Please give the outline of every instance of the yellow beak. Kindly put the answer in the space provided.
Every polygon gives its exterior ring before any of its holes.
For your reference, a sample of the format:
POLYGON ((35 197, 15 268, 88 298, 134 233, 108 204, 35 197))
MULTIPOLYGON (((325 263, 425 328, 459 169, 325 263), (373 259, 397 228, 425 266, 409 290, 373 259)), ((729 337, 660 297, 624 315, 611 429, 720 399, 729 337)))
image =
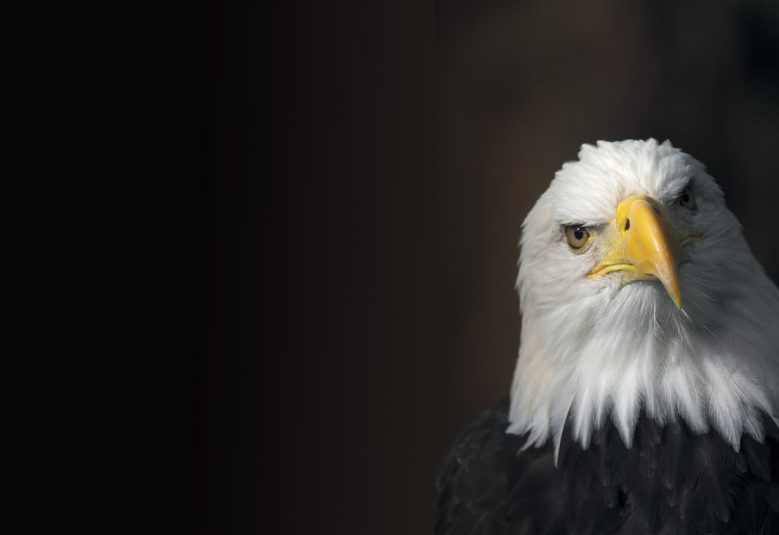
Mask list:
POLYGON ((587 277, 596 278, 617 270, 626 272, 628 280, 659 279, 678 308, 682 308, 681 291, 676 262, 676 243, 671 232, 654 206, 655 202, 651 197, 634 195, 622 201, 617 208, 614 238, 603 260, 590 271, 587 277))

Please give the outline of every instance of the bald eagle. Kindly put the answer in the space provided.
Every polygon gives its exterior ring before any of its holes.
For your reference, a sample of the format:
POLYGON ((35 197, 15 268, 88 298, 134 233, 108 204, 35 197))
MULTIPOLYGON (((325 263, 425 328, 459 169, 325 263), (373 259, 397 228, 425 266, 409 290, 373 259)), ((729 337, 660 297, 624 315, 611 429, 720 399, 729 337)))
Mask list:
POLYGON ((577 162, 565 163, 524 220, 517 285, 522 316, 521 342, 509 398, 485 413, 463 432, 446 456, 437 481, 436 534, 698 534, 779 534, 779 292, 753 256, 734 215, 726 208, 722 192, 702 164, 669 143, 649 139, 582 145, 577 162))

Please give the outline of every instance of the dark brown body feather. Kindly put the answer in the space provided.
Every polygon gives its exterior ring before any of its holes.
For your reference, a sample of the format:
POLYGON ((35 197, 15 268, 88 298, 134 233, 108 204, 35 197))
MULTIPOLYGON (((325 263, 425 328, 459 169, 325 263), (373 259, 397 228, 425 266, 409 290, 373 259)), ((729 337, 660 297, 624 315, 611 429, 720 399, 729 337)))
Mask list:
POLYGON ((764 444, 744 436, 738 453, 715 432, 695 436, 684 423, 672 423, 662 427, 644 416, 638 423, 632 447, 628 450, 611 424, 594 434, 587 450, 574 443, 567 428, 563 431, 558 466, 554 466, 554 449, 551 441, 540 448, 521 449, 526 437, 506 434, 508 401, 504 400, 494 409, 483 414, 459 437, 445 459, 437 482, 438 496, 435 530, 437 535, 558 534, 754 534, 779 535, 779 431, 768 418, 764 418, 767 431, 764 444))

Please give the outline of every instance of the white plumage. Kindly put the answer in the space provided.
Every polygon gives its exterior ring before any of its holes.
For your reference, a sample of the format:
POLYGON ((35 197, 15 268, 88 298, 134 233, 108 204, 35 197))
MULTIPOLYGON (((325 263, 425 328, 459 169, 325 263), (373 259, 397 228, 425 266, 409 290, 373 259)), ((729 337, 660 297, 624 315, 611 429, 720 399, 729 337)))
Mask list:
POLYGON ((517 286, 522 310, 522 339, 512 387, 508 433, 529 434, 526 447, 554 439, 557 445, 567 418, 572 418, 574 438, 586 448, 594 431, 612 419, 627 447, 631 445, 637 418, 642 410, 660 424, 682 418, 696 434, 714 430, 737 450, 744 433, 762 442, 761 412, 779 421, 779 293, 752 254, 743 237, 739 223, 725 205, 721 191, 702 164, 665 141, 662 145, 652 140, 582 145, 578 161, 565 164, 524 221, 517 286), (660 280, 633 280, 620 270, 595 278, 587 276, 609 251, 618 204, 632 195, 646 196, 657 203, 659 213, 677 241, 676 260, 682 305, 679 309, 660 280), (565 229, 569 225, 585 225, 592 237, 581 251, 573 250, 566 240, 565 229), (681 205, 678 199, 683 190, 695 195, 695 209, 681 205))

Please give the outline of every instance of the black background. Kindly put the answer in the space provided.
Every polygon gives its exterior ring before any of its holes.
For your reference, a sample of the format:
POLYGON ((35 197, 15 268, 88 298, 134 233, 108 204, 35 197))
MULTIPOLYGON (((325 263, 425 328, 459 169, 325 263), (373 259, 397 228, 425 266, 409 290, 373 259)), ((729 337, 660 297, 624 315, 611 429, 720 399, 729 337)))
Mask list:
POLYGON ((207 97, 191 111, 204 133, 204 179, 195 211, 202 220, 199 346, 191 415, 194 445, 192 526, 195 533, 431 533, 435 470, 453 435, 478 413, 507 394, 519 338, 519 313, 513 285, 521 220, 564 161, 574 159, 580 144, 600 139, 667 138, 703 162, 721 183, 755 253, 776 281, 779 274, 779 249, 775 212, 778 189, 779 88, 777 63, 779 12, 772 2, 699 2, 543 1, 338 1, 330 2, 211 3, 196 30, 207 36, 201 80, 207 97))

